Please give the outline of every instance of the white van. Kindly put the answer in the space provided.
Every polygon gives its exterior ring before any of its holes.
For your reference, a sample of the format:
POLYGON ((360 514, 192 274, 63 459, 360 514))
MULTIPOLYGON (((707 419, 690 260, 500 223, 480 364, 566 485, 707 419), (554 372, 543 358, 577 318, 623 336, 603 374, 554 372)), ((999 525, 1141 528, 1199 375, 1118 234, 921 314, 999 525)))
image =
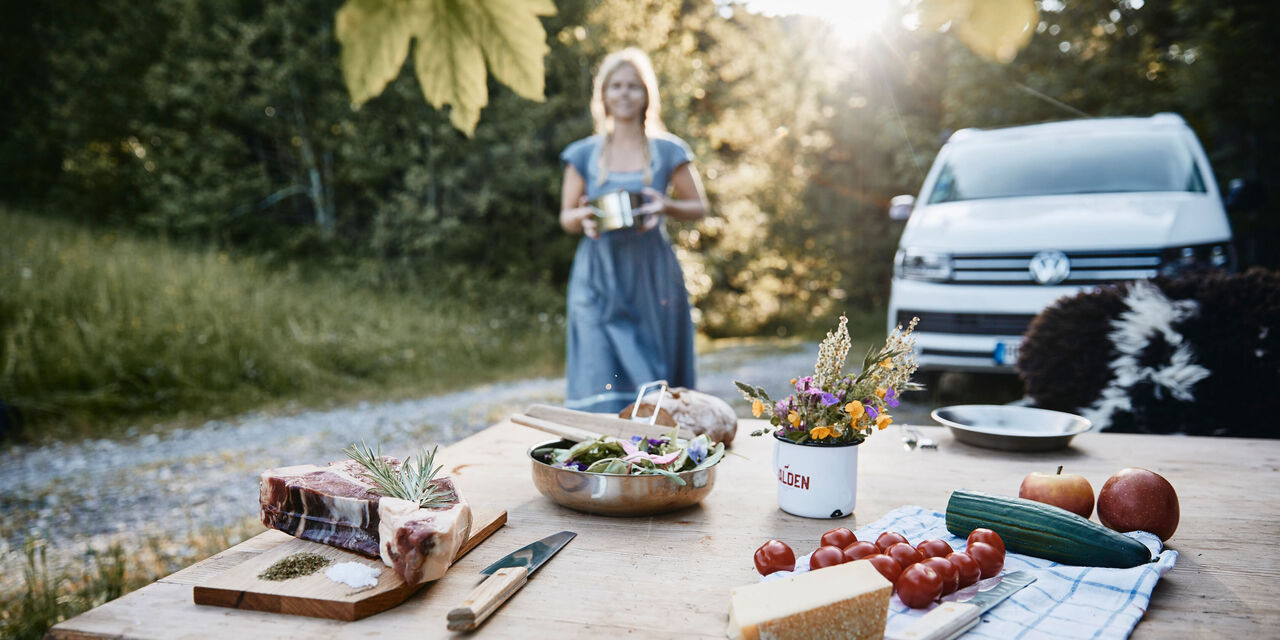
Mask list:
POLYGON ((1178 114, 1159 114, 1149 117, 1087 119, 989 130, 958 130, 940 150, 917 197, 894 197, 889 216, 907 220, 896 254, 888 316, 889 328, 918 316, 917 358, 924 373, 951 370, 1011 372, 1022 336, 1035 314, 1058 298, 1108 283, 1182 273, 1196 268, 1235 269, 1231 230, 1207 157, 1194 133, 1178 114))

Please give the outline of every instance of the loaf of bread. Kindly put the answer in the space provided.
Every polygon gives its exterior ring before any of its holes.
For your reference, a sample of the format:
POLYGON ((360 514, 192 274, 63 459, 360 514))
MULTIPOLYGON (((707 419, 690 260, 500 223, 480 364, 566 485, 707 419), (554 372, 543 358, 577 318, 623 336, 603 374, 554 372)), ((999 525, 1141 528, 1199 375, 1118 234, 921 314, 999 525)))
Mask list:
MULTIPOLYGON (((711 441, 730 445, 736 433, 737 416, 727 402, 715 396, 681 387, 674 387, 668 390, 668 397, 664 398, 659 409, 659 417, 656 423, 665 426, 677 425, 690 430, 696 435, 706 434, 711 441)), ((656 390, 646 394, 641 400, 637 417, 651 417, 661 391, 656 390)), ((631 418, 634 402, 619 413, 621 418, 631 418)))
POLYGON ((866 560, 859 560, 734 589, 730 606, 727 636, 735 640, 840 639, 880 639, 884 637, 889 601, 894 586, 866 560))

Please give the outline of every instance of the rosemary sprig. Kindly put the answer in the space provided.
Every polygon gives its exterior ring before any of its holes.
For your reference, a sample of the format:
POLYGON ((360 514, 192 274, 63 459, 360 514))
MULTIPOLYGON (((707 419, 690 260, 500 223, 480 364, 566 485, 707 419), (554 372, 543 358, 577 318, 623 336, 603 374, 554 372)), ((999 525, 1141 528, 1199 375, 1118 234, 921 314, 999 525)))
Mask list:
POLYGON ((421 507, 441 506, 454 500, 453 492, 443 489, 432 481, 443 466, 434 466, 434 460, 438 447, 433 447, 429 452, 424 449, 416 455, 404 461, 398 468, 393 466, 382 457, 380 443, 376 452, 362 441, 359 445, 353 444, 344 451, 349 457, 365 468, 365 476, 369 478, 383 495, 415 502, 421 507))

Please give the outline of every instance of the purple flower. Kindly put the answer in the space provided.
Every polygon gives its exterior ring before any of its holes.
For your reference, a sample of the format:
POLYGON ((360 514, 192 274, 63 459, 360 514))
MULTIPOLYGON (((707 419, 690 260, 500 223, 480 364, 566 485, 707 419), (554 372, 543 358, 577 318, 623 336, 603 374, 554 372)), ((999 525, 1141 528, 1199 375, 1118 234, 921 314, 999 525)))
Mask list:
POLYGON ((789 399, 787 400, 781 400, 776 403, 774 407, 774 414, 780 418, 785 419, 789 411, 789 399))
POLYGON ((806 376, 797 380, 795 387, 796 392, 802 392, 808 390, 810 387, 814 376, 806 376))
POLYGON ((877 409, 873 406, 869 404, 864 404, 866 412, 869 418, 873 421, 878 417, 878 413, 877 409))
POLYGON ((896 398, 896 391, 891 387, 886 390, 886 393, 884 399, 887 405, 892 408, 895 408, 899 406, 899 402, 896 398))
POLYGON ((630 438, 630 441, 634 444, 639 444, 641 440, 643 437, 639 435, 635 435, 630 438))
POLYGON ((834 395, 830 393, 822 393, 821 400, 822 404, 829 407, 838 403, 839 399, 834 395))
POLYGON ((699 464, 706 458, 708 451, 706 440, 699 438, 695 438, 691 443, 688 452, 689 456, 695 464, 699 464))
POLYGON ((648 438, 648 444, 652 447, 656 447, 666 443, 667 442, 667 438, 648 438))

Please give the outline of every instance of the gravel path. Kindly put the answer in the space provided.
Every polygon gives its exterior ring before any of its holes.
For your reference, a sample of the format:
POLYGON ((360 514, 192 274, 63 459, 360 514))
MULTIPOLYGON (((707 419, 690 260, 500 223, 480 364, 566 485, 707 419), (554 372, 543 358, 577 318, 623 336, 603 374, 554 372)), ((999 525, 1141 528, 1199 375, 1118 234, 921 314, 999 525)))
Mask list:
MULTIPOLYGON (((266 468, 288 464, 317 463, 344 458, 342 450, 354 441, 380 442, 385 452, 402 456, 425 444, 455 442, 535 402, 558 404, 563 400, 564 379, 536 379, 478 387, 421 399, 284 415, 246 415, 232 421, 212 421, 198 428, 110 440, 13 447, 0 454, 0 573, 12 577, 21 576, 21 547, 27 538, 38 535, 49 541, 55 560, 115 542, 140 544, 142 536, 177 538, 202 529, 231 526, 257 516, 257 475, 266 468)), ((744 416, 748 408, 732 385, 733 379, 758 382, 777 381, 780 372, 799 372, 811 369, 816 343, 724 347, 699 357, 700 389, 728 400, 744 416)), ((912 422, 927 421, 928 409, 905 401, 895 416, 912 422)), ((766 386, 771 394, 780 395, 786 382, 766 386)))

